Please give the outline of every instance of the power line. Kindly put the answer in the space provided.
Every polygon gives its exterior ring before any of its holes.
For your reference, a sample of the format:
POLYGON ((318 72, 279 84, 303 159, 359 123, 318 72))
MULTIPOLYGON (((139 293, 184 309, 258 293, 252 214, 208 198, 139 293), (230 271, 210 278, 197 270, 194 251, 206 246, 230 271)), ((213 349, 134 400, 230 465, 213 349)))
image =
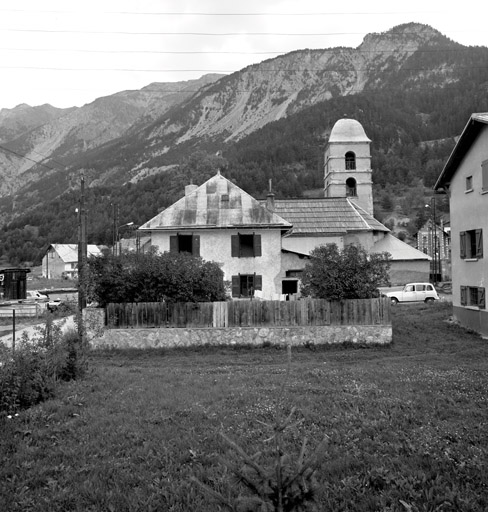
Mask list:
MULTIPOLYGON (((298 51, 307 51, 305 50, 287 50, 265 51, 212 51, 208 50, 204 51, 156 50, 113 50, 85 49, 77 48, 73 49, 59 48, 9 48, 1 47, 0 51, 16 51, 20 52, 24 51, 33 52, 49 52, 68 53, 72 52, 79 53, 110 54, 154 54, 183 55, 187 54, 194 55, 272 55, 276 54, 281 55, 298 51)), ((435 53, 440 52, 447 53, 470 52, 473 48, 465 47, 454 49, 451 47, 437 47, 434 49, 428 49, 408 50, 404 53, 435 53)), ((398 50, 361 50, 353 48, 351 49, 354 53, 365 54, 393 54, 398 52, 398 50)), ((329 49, 311 49, 310 52, 333 53, 337 53, 337 48, 329 49)))
MULTIPOLYGON (((115 35, 154 35, 159 36, 163 35, 174 36, 206 36, 217 37, 222 36, 226 37, 233 36, 283 36, 288 37, 293 36, 297 36, 301 37, 306 36, 316 37, 331 36, 365 35, 369 32, 327 32, 319 33, 303 32, 299 33, 281 32, 249 32, 245 31, 239 32, 152 32, 126 31, 104 31, 82 30, 46 29, 30 29, 8 28, 0 27, 0 31, 8 32, 35 33, 82 34, 115 35)), ((394 35, 417 34, 416 31, 409 32, 405 31, 396 33, 390 31, 389 34, 394 35)))
POLYGON ((55 48, 0 48, 0 51, 18 51, 41 52, 50 52, 71 53, 69 52, 82 53, 109 54, 173 54, 180 55, 184 54, 199 55, 203 54, 214 55, 271 55, 285 53, 288 51, 254 51, 250 52, 244 51, 184 51, 134 50, 103 50, 77 49, 55 48))
MULTIPOLYGON (((252 17, 267 16, 322 16, 365 15, 369 16, 386 15, 402 15, 413 14, 418 15, 418 11, 387 11, 365 12, 241 12, 237 13, 227 12, 149 12, 127 11, 96 11, 97 15, 106 14, 166 16, 182 16, 186 17, 193 16, 217 16, 240 17, 248 16, 252 17)), ((77 14, 86 11, 55 10, 33 9, 0 9, 0 12, 40 13, 59 14, 77 14)), ((441 11, 423 11, 423 14, 437 14, 441 11)))
MULTIPOLYGON (((346 67, 340 68, 288 68, 284 69, 274 68, 264 68, 260 67, 260 63, 250 64, 240 70, 224 69, 226 70, 212 69, 191 69, 187 68, 179 69, 166 69, 110 68, 78 68, 34 66, 20 66, 0 65, 0 69, 26 69, 33 70, 54 71, 103 72, 132 72, 143 73, 147 72, 152 73, 190 73, 194 72, 211 74, 212 73, 244 73, 277 73, 300 72, 312 72, 321 73, 351 71, 368 71, 368 68, 359 68, 351 67, 350 71, 346 67), (247 70, 248 67, 256 67, 259 66, 259 71, 247 70)), ((456 67, 456 70, 465 70, 488 69, 488 66, 474 66, 456 67)), ((400 69, 403 71, 433 71, 432 68, 409 67, 400 69)))
POLYGON ((38 165, 40 165, 54 171, 58 169, 48 166, 48 165, 21 154, 2 145, 0 145, 0 149, 1 149, 8 152, 13 154, 20 158, 25 159, 34 163, 38 165))

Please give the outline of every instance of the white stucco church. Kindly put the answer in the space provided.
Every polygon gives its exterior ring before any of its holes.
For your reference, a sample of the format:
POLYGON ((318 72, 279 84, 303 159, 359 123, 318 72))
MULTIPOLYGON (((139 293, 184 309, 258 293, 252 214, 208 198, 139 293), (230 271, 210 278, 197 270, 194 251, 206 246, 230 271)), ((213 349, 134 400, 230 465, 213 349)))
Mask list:
POLYGON ((336 122, 330 134, 324 157, 324 198, 278 199, 270 192, 265 200, 257 200, 218 173, 200 186, 190 185, 186 187, 185 196, 139 228, 140 232, 151 237, 151 244, 161 251, 190 252, 221 264, 226 279, 232 283, 232 297, 245 298, 252 294, 268 299, 300 296, 300 275, 309 257, 310 251, 319 245, 335 243, 341 249, 349 244, 360 244, 369 252, 389 252, 392 257, 390 276, 392 284, 403 284, 410 281, 428 281, 430 257, 393 236, 391 231, 373 217, 373 195, 370 142, 361 124, 356 120, 345 118, 336 122))

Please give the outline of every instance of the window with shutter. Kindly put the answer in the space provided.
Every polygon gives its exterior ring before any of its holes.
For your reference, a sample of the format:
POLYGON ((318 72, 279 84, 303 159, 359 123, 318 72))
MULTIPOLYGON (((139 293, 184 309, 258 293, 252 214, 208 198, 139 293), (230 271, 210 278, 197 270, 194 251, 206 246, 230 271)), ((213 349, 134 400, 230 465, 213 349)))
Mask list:
POLYGON ((462 306, 467 306, 478 307, 481 309, 486 309, 485 288, 483 287, 479 287, 461 286, 461 296, 460 301, 462 306))
POLYGON ((256 257, 258 257, 262 255, 261 242, 261 235, 257 234, 255 234, 253 235, 254 255, 256 257))
POLYGON ((231 238, 231 256, 234 257, 240 257, 239 250, 239 235, 232 235, 231 238))
POLYGON ((240 274, 232 277, 232 297, 252 297, 255 290, 262 290, 262 276, 254 274, 240 274))
POLYGON ((240 297, 240 275, 234 275, 236 276, 232 276, 232 297, 240 297))
POLYGON ((245 257, 257 257, 262 255, 261 235, 257 234, 242 234, 240 233, 236 235, 231 235, 231 256, 234 257, 244 258, 245 257))
POLYGON ((200 236, 198 235, 193 235, 192 238, 192 254, 195 256, 200 256, 200 236))
POLYGON ((478 287, 478 306, 483 309, 487 308, 486 307, 485 302, 485 289, 484 287, 480 287, 479 289, 478 287))
POLYGON ((262 275, 255 275, 255 290, 259 290, 262 291, 262 275))
POLYGON ((460 289, 460 302, 462 306, 468 305, 467 304, 467 287, 465 286, 461 286, 460 289))
POLYGON ((186 252, 196 256, 200 256, 200 235, 194 235, 190 234, 188 235, 178 234, 170 237, 170 252, 175 253, 179 253, 186 252))
POLYGON ((177 235, 173 236, 170 236, 170 251, 171 253, 175 253, 179 252, 178 237, 177 235))
POLYGON ((460 255, 461 259, 466 259, 483 258, 483 242, 482 229, 476 229, 474 230, 460 232, 460 255))
POLYGON ((461 259, 465 259, 466 257, 466 232, 460 232, 460 257, 461 259))
POLYGON ((475 232, 476 249, 476 253, 475 257, 478 258, 482 258, 483 256, 483 244, 482 229, 476 229, 475 232))
POLYGON ((481 165, 482 169, 482 190, 487 192, 488 188, 488 160, 484 160, 481 165))

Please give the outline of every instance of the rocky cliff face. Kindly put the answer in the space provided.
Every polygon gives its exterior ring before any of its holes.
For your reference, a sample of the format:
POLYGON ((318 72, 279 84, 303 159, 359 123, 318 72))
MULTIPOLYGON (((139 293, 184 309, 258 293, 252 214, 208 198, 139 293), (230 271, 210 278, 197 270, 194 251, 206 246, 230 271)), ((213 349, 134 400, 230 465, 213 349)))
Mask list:
POLYGON ((222 75, 207 75, 198 80, 172 83, 153 83, 140 90, 122 92, 98 99, 80 108, 57 109, 49 105, 38 107, 20 105, 12 109, 1 109, 0 114, 0 144, 5 148, 0 153, 0 196, 8 195, 16 192, 21 187, 41 177, 43 173, 63 168, 66 162, 109 141, 119 138, 128 130, 139 123, 146 124, 187 99, 203 86, 218 79, 222 75), (35 167, 35 172, 27 172, 35 167))
POLYGON ((38 112, 38 121, 33 120, 32 107, 17 107, 19 116, 0 111, 0 134, 3 146, 12 151, 0 151, 0 196, 16 193, 21 194, 25 184, 34 183, 48 173, 76 173, 97 163, 95 167, 99 183, 109 178, 113 184, 123 183, 139 175, 147 175, 179 162, 184 147, 196 148, 202 142, 215 141, 223 143, 236 141, 269 123, 333 97, 352 95, 384 87, 415 87, 435 76, 439 83, 456 80, 454 69, 440 51, 431 51, 451 46, 460 47, 429 26, 408 23, 381 34, 368 34, 358 48, 339 48, 320 50, 300 50, 253 65, 227 76, 209 75, 198 81, 169 84, 152 84, 139 91, 127 91, 99 99, 81 108, 69 109, 65 112, 51 110, 47 106, 38 112), (430 52, 437 60, 426 67, 411 65, 430 52))
POLYGON ((337 48, 325 50, 300 50, 249 67, 222 79, 190 100, 183 113, 176 113, 158 126, 149 134, 149 138, 163 138, 168 135, 179 134, 173 142, 180 143, 197 138, 223 136, 225 141, 236 140, 260 128, 268 123, 279 119, 317 103, 334 97, 360 93, 366 89, 382 86, 388 83, 389 75, 397 73, 408 60, 426 45, 439 45, 447 41, 440 33, 430 27, 416 24, 407 24, 382 34, 369 34, 358 48, 337 48))

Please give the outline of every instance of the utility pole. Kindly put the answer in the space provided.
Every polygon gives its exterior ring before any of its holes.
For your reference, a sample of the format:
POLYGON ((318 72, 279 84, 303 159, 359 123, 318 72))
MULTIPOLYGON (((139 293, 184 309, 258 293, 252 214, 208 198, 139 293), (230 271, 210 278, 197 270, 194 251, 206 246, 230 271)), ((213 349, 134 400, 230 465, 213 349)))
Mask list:
POLYGON ((115 257, 117 254, 117 248, 116 246, 118 238, 118 230, 117 228, 118 224, 119 208, 117 204, 116 203, 112 203, 113 215, 112 237, 113 246, 112 249, 112 253, 115 257))
POLYGON ((80 344, 83 340, 84 331, 83 326, 83 310, 86 306, 86 292, 85 288, 86 268, 87 251, 86 236, 86 215, 84 189, 85 181, 82 173, 80 185, 80 195, 78 213, 78 332, 80 344))
POLYGON ((432 197, 431 200, 432 207, 433 229, 433 255, 434 259, 433 264, 433 276, 434 286, 438 285, 437 284, 437 271, 438 273, 437 264, 437 231, 436 222, 435 197, 432 197))

